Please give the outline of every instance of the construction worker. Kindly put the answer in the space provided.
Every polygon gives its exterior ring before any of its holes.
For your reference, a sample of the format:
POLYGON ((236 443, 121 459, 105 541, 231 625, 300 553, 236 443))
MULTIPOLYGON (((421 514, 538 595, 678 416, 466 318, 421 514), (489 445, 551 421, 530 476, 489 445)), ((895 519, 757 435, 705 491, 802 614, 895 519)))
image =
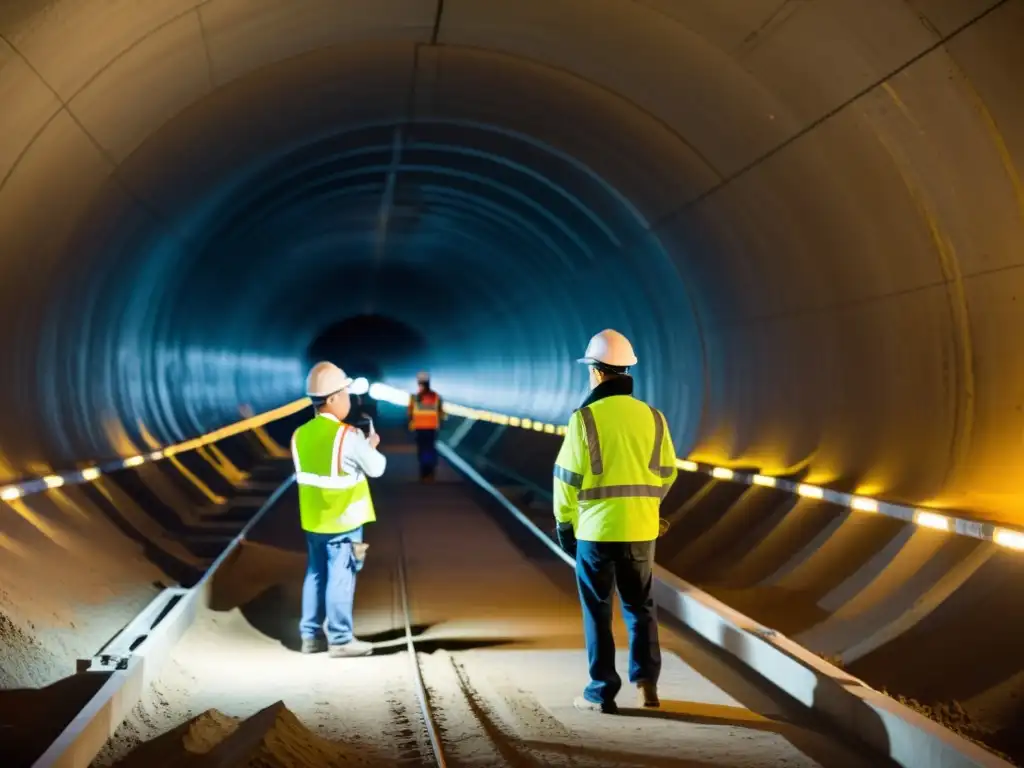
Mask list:
POLYGON ((663 413, 633 396, 633 380, 628 372, 637 361, 630 342, 619 332, 606 329, 592 338, 580 363, 588 364, 591 392, 571 417, 554 469, 554 511, 558 543, 576 562, 576 578, 582 608, 591 682, 574 702, 576 709, 589 712, 617 713, 616 697, 623 684, 615 668, 615 649, 612 628, 612 593, 617 587, 629 636, 629 681, 636 685, 640 706, 660 707, 657 689, 661 660, 655 607, 651 592, 656 540, 660 532, 659 505, 676 478, 675 451, 663 413))
POLYGON ((357 573, 363 565, 368 544, 363 543, 363 526, 376 520, 367 477, 380 477, 386 468, 386 459, 377 449, 381 438, 371 429, 368 435, 345 422, 351 407, 348 388, 353 381, 341 369, 329 362, 319 362, 309 371, 306 390, 316 410, 316 415, 293 433, 291 446, 298 488, 301 524, 306 536, 308 560, 303 589, 300 629, 302 653, 327 652, 333 658, 364 656, 372 654, 372 644, 355 638, 353 631, 353 604, 357 573))
POLYGON ((426 482, 433 481, 437 462, 436 439, 440 425, 444 417, 442 398, 430 388, 430 380, 428 372, 420 372, 417 377, 418 385, 418 392, 410 398, 408 409, 409 427, 416 437, 420 480, 426 482))

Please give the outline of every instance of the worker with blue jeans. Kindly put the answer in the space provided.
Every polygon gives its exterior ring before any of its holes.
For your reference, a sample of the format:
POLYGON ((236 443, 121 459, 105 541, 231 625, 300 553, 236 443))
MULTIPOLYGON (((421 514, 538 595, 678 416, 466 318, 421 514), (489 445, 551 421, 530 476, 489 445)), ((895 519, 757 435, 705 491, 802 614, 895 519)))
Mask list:
POLYGON ((660 503, 677 477, 674 449, 663 413, 633 396, 633 380, 627 372, 637 361, 631 345, 623 335, 610 329, 593 336, 581 361, 590 367, 591 394, 571 416, 554 468, 554 512, 557 538, 564 551, 575 558, 577 585, 582 609, 590 682, 572 704, 580 711, 613 714, 618 711, 616 697, 623 685, 615 666, 615 647, 612 629, 612 599, 617 587, 629 636, 629 679, 636 687, 639 705, 646 707, 660 707, 657 685, 662 667, 652 583, 655 542, 661 531, 660 503))
POLYGON ((313 367, 307 380, 307 393, 316 409, 315 416, 295 431, 291 444, 299 502, 300 522, 306 538, 308 561, 302 596, 302 616, 299 626, 302 653, 311 654, 326 651, 332 659, 371 655, 372 644, 355 638, 353 628, 353 605, 357 574, 364 562, 367 544, 363 542, 363 527, 376 519, 367 477, 381 477, 386 467, 386 459, 377 449, 380 439, 370 424, 369 435, 344 421, 349 416, 351 405, 348 389, 352 381, 341 369, 329 362, 322 362, 313 367))

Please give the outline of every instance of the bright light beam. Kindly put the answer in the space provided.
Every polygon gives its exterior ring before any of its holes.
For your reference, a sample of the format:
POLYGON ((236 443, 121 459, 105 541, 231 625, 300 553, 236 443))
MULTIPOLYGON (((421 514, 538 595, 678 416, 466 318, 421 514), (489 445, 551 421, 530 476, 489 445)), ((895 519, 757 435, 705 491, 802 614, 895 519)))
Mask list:
POLYGON ((367 394, 371 389, 369 381, 364 377, 357 377, 352 383, 349 388, 350 394, 359 396, 367 394))
POLYGON ((372 399, 397 405, 404 406, 409 403, 410 394, 398 388, 378 382, 371 385, 368 390, 369 395, 372 399))

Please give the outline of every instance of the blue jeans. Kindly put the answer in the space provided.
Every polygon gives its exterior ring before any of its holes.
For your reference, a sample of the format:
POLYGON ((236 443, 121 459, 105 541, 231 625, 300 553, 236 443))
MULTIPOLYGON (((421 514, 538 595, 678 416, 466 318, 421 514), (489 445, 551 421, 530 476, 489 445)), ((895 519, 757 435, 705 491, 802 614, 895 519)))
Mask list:
POLYGON ((657 682, 662 667, 655 606, 651 591, 655 541, 626 543, 577 541, 576 571, 577 583, 583 611, 584 627, 591 682, 584 690, 584 698, 602 704, 612 703, 621 688, 622 682, 615 668, 615 648, 612 630, 612 595, 617 585, 624 619, 629 633, 629 682, 657 682))
POLYGON ((425 477, 434 473, 437 464, 438 458, 436 447, 437 430, 424 430, 416 430, 416 438, 419 468, 420 468, 420 477, 425 477))
POLYGON ((353 609, 356 573, 363 566, 356 561, 351 544, 363 540, 362 526, 344 533, 334 534, 305 533, 307 544, 307 568, 303 586, 300 632, 302 639, 315 638, 323 633, 326 619, 326 634, 329 645, 342 645, 353 639, 353 609))

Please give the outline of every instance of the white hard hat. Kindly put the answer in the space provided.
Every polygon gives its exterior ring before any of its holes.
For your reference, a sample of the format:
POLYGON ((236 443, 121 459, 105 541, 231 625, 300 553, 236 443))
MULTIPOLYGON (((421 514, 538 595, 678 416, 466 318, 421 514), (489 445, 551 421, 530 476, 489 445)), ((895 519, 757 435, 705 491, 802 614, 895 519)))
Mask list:
POLYGON ((310 371, 307 378, 306 392, 309 397, 324 398, 346 389, 353 381, 342 369, 332 363, 324 361, 316 364, 310 371))
POLYGON ((430 377, 428 371, 420 371, 417 375, 417 381, 420 383, 424 383, 429 381, 430 377))
POLYGON ((599 363, 614 367, 628 367, 634 365, 638 362, 631 345, 628 339, 620 333, 611 329, 606 329, 592 337, 583 356, 577 362, 590 364, 599 363))

